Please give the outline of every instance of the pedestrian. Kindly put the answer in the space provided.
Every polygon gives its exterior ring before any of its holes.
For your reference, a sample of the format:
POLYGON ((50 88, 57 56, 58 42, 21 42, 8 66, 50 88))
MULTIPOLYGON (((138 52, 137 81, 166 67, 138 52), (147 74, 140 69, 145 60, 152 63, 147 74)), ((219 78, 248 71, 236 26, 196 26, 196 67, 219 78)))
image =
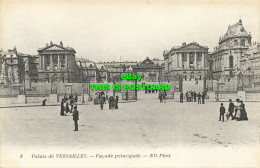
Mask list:
POLYGON ((188 90, 185 94, 186 97, 186 101, 188 101, 188 90))
POLYGON ((75 102, 79 101, 78 100, 77 91, 75 97, 75 102))
POLYGON ((115 103, 115 109, 118 109, 119 96, 116 96, 115 103))
POLYGON ((203 91, 201 96, 202 98, 202 104, 205 104, 204 98, 205 100, 205 95, 203 91))
POLYGON ((199 91, 198 96, 198 104, 201 104, 201 95, 199 91))
POLYGON ((240 117, 241 112, 241 108, 240 99, 237 98, 236 100, 235 107, 235 112, 234 119, 239 119, 240 117))
POLYGON ((227 119, 228 120, 231 115, 232 120, 234 120, 233 111, 234 113, 234 105, 231 99, 229 101, 229 106, 228 110, 227 119))
POLYGON ((173 92, 173 100, 174 98, 174 90, 173 92))
POLYGON ((67 94, 65 93, 64 97, 64 101, 67 101, 67 94))
POLYGON ((108 101, 108 92, 106 92, 106 101, 108 101))
POLYGON ((104 102, 103 96, 102 96, 100 101, 100 105, 102 111, 103 110, 104 102))
POLYGON ((66 103, 66 113, 68 113, 70 111, 69 106, 69 100, 67 100, 66 103))
POLYGON ((224 122, 224 118, 225 108, 223 105, 223 103, 221 103, 220 112, 219 120, 220 122, 222 117, 222 122, 224 122))
POLYGON ((195 92, 191 91, 191 98, 190 100, 192 103, 193 99, 194 93, 195 92))
POLYGON ((70 112, 71 114, 73 110, 74 100, 73 95, 70 100, 70 104, 71 108, 70 112))
POLYGON ((163 99, 162 101, 163 95, 162 97, 162 92, 160 91, 159 93, 159 97, 160 103, 163 103, 163 99))
POLYGON ((78 131, 78 123, 79 117, 79 113, 77 109, 77 106, 74 106, 73 114, 73 118, 75 127, 74 131, 78 131))
POLYGON ((240 119, 238 121, 244 120, 248 120, 247 114, 245 109, 245 105, 241 99, 240 103, 241 101, 241 112, 240 119))
POLYGON ((126 90, 126 101, 128 101, 128 90, 126 90))
POLYGON ((196 102, 197 93, 194 91, 194 102, 196 102))
POLYGON ((163 96, 164 103, 166 103, 166 100, 167 94, 165 90, 163 96))
POLYGON ((113 98, 114 97, 110 96, 108 101, 109 103, 109 109, 113 108, 112 107, 113 98))
POLYGON ((64 116, 64 99, 62 99, 61 104, 61 110, 60 115, 63 116, 64 116))
POLYGON ((181 92, 180 95, 180 103, 183 103, 183 92, 181 92))

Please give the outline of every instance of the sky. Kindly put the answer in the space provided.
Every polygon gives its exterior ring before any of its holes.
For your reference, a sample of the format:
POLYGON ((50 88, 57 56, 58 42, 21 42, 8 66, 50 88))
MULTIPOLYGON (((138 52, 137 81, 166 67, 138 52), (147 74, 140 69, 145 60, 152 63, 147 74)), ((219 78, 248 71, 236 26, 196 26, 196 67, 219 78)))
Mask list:
POLYGON ((8 1, 2 0, 0 3, 0 48, 5 50, 13 48, 15 45, 19 52, 35 55, 37 54, 37 49, 42 48, 48 43, 52 42, 58 44, 62 41, 64 46, 68 46, 73 47, 76 51, 76 57, 86 58, 95 61, 119 61, 121 56, 121 61, 140 61, 145 59, 146 57, 163 59, 163 50, 169 50, 174 46, 180 45, 184 42, 197 42, 201 45, 209 47, 209 51, 213 51, 213 48, 218 45, 219 37, 225 34, 229 25, 233 25, 241 19, 246 30, 252 34, 252 41, 259 41, 260 19, 259 4, 243 1, 224 3, 210 2, 204 1, 193 3, 159 1, 152 1, 112 2, 102 1, 97 2, 89 1, 55 1, 53 2, 47 1, 8 1))

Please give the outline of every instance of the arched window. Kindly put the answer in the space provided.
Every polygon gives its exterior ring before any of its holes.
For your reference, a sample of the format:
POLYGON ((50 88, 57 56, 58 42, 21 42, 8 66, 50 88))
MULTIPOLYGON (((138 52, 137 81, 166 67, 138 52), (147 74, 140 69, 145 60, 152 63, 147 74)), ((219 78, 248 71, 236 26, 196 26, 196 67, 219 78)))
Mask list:
POLYGON ((229 67, 232 68, 233 68, 233 58, 232 54, 229 58, 229 67))

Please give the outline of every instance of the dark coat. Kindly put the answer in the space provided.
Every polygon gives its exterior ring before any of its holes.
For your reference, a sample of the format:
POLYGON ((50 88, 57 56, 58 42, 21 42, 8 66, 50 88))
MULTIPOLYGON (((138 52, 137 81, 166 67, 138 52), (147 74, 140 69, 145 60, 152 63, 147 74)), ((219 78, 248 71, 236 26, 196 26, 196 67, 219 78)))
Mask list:
POLYGON ((77 109, 74 109, 73 112, 73 120, 75 121, 79 120, 79 113, 77 109))
POLYGON ((180 98, 183 98, 183 93, 181 93, 180 96, 180 98))
POLYGON ((225 108, 226 107, 222 106, 220 108, 220 113, 223 114, 225 113, 225 108))
POLYGON ((234 112, 234 104, 231 102, 229 105, 228 111, 230 112, 234 112))

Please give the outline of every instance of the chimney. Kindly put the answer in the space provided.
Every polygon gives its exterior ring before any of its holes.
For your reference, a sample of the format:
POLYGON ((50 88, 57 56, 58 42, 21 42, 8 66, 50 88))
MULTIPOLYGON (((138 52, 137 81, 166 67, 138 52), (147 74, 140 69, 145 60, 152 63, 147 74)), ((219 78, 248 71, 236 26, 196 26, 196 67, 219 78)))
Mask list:
POLYGON ((49 45, 50 44, 46 43, 46 47, 49 47, 49 45))
POLYGON ((63 47, 63 44, 61 40, 60 42, 60 46, 63 47))
POLYGON ((184 42, 183 41, 182 46, 185 46, 186 44, 186 42, 184 42))
POLYGON ((51 40, 50 45, 51 47, 53 44, 51 40))

